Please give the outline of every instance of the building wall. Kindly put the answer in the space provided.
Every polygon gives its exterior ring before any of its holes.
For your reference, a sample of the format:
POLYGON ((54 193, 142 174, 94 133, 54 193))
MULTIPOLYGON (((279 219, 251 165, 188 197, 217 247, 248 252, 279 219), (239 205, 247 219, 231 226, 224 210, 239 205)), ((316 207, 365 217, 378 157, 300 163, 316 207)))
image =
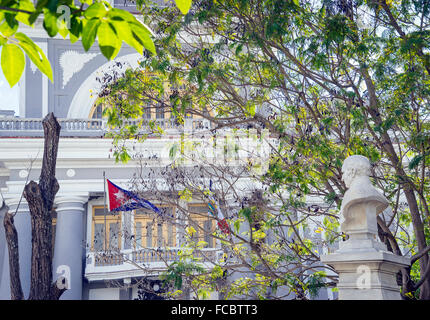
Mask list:
POLYGON ((89 300, 120 300, 120 289, 118 288, 101 288, 99 289, 90 289, 89 292, 89 300))
MULTIPOLYGON (((53 82, 40 72, 30 60, 26 57, 26 69, 20 84, 20 117, 35 118, 42 118, 49 112, 53 112, 59 118, 66 118, 68 114, 71 103, 76 93, 86 79, 99 68, 109 62, 100 52, 97 41, 93 45, 86 53, 80 40, 72 44, 68 39, 63 39, 59 36, 52 38, 47 37, 46 33, 43 29, 42 24, 42 20, 38 20, 34 29, 23 26, 21 30, 30 36, 35 42, 45 53, 50 61, 53 72, 53 82)), ((136 53, 134 50, 124 43, 116 59, 117 60, 127 55, 136 53)), ((89 109, 91 106, 82 105, 83 109, 89 109)))

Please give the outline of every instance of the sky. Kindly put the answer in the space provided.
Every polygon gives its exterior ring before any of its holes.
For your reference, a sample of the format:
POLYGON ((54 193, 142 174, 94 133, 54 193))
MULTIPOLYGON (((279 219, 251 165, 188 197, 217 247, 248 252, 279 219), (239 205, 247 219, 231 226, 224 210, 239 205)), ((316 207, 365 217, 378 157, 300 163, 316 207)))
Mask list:
MULTIPOLYGON (((11 88, 10 87, 5 78, 2 71, 0 65, 0 110, 15 110, 15 115, 19 115, 19 86, 18 84, 11 88)), ((1 46, 0 48, 0 54, 1 52, 1 46)))

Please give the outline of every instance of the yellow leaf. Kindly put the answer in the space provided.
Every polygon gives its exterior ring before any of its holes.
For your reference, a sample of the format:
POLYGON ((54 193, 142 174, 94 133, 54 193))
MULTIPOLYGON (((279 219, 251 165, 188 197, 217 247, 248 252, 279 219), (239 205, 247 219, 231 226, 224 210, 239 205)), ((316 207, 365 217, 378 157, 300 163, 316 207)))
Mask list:
POLYGON ((186 228, 186 232, 191 236, 195 233, 196 233, 196 230, 191 226, 190 226, 186 228))

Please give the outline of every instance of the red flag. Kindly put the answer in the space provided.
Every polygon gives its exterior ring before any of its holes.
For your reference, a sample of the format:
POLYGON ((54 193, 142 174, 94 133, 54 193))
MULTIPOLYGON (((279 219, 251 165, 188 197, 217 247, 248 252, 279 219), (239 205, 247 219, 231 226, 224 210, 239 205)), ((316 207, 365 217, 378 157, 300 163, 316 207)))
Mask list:
POLYGON ((108 192, 109 202, 109 210, 112 211, 122 206, 129 198, 116 186, 110 181, 107 179, 108 192))
POLYGON ((130 191, 121 188, 110 181, 106 178, 108 186, 109 208, 110 211, 127 211, 134 210, 140 208, 144 208, 155 212, 160 214, 161 213, 160 209, 153 204, 147 200, 141 198, 134 193, 130 191))
POLYGON ((218 226, 222 232, 226 233, 227 234, 231 233, 230 232, 229 226, 225 218, 224 218, 218 222, 218 226))

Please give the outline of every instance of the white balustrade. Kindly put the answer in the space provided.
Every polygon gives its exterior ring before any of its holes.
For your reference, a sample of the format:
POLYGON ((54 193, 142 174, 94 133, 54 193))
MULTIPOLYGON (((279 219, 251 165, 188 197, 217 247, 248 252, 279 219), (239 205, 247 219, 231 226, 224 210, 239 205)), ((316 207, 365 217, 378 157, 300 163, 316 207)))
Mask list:
MULTIPOLYGON (((181 248, 177 247, 165 248, 145 248, 134 250, 130 249, 118 251, 99 252, 89 251, 86 255, 86 263, 85 274, 88 279, 98 279, 99 276, 108 274, 141 272, 144 270, 147 272, 166 270, 167 266, 174 262, 179 260, 181 248)), ((204 266, 210 268, 221 259, 223 253, 220 248, 208 248, 193 253, 193 257, 203 258, 200 262, 204 266)))
MULTIPOLYGON (((62 127, 61 136, 102 136, 109 131, 116 130, 108 128, 107 121, 103 119, 57 119, 62 127)), ((0 136, 7 136, 11 137, 20 136, 43 136, 43 127, 41 118, 0 118, 0 136)), ((178 132, 184 129, 198 131, 211 129, 210 122, 204 119, 186 119, 185 125, 178 123, 176 119, 168 118, 170 119, 154 119, 155 125, 170 133, 174 132, 178 132)), ((128 126, 135 125, 139 127, 141 132, 149 131, 149 120, 135 119, 124 120, 123 124, 128 126)))

